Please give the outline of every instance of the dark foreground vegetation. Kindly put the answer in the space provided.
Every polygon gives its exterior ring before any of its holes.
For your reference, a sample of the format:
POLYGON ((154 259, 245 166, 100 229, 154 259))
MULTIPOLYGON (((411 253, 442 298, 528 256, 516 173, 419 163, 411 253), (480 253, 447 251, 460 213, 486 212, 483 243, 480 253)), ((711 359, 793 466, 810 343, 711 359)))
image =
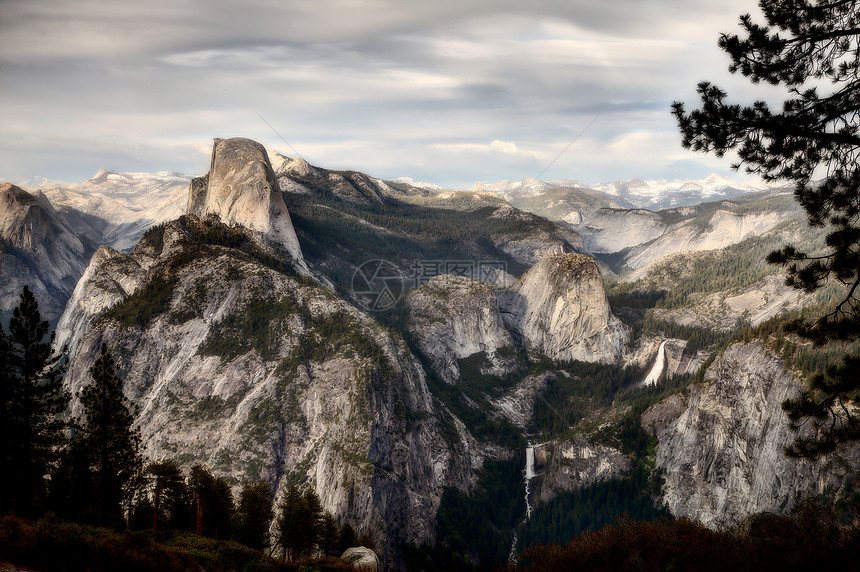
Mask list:
POLYGON ((31 520, 11 515, 0 516, 0 560, 45 571, 99 571, 122 570, 126 572, 149 571, 237 571, 252 572, 325 571, 352 570, 351 566, 336 558, 309 559, 287 562, 272 558, 263 552, 233 541, 218 540, 180 531, 119 531, 63 521, 50 512, 41 519, 31 520))
POLYGON ((737 527, 716 532, 687 519, 645 522, 624 518, 599 530, 583 533, 566 544, 541 545, 524 551, 518 563, 508 565, 509 571, 556 572, 567 570, 610 571, 621 570, 733 571, 744 570, 857 570, 860 563, 860 529, 840 527, 834 510, 811 501, 804 503, 791 515, 760 514, 750 517, 737 527))

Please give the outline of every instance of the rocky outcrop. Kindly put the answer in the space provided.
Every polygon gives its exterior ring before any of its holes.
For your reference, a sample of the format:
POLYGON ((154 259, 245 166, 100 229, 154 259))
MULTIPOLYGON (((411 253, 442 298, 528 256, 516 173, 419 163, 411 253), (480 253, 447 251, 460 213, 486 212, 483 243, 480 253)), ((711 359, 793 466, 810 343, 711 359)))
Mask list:
POLYGON ((348 549, 341 555, 340 559, 351 565, 354 570, 361 572, 376 572, 380 569, 379 560, 375 552, 369 548, 363 547, 353 547, 348 549))
POLYGON ((643 423, 657 433, 658 443, 656 465, 665 472, 664 501, 674 516, 692 518, 712 527, 737 524, 747 516, 760 512, 779 512, 790 509, 797 499, 826 492, 835 497, 839 497, 847 467, 856 467, 860 458, 860 448, 845 449, 827 459, 816 462, 790 459, 782 451, 795 438, 780 404, 786 399, 796 396, 801 384, 783 369, 781 361, 765 350, 760 342, 733 344, 707 368, 703 384, 691 386, 682 404, 674 397, 646 412, 643 423))
POLYGON ((385 547, 385 560, 399 543, 419 544, 434 541, 434 518, 445 486, 468 488, 473 468, 471 454, 463 448, 470 438, 465 430, 450 443, 441 433, 436 407, 425 383, 424 372, 403 343, 371 319, 314 282, 282 271, 270 258, 219 244, 211 225, 221 224, 186 216, 147 236, 129 256, 104 248, 96 255, 62 321, 68 327, 64 337, 77 339, 66 381, 73 393, 89 382, 88 371, 103 342, 113 351, 129 398, 139 406, 138 424, 150 459, 172 458, 184 466, 200 461, 210 466, 216 474, 240 481, 264 478, 276 485, 289 479, 307 483, 317 491, 324 507, 385 547))
POLYGON ((407 328, 416 336, 419 348, 427 356, 436 372, 448 383, 455 383, 460 375, 458 360, 484 351, 491 366, 485 373, 496 375, 504 375, 510 366, 510 361, 503 356, 504 350, 513 351, 514 342, 502 321, 497 304, 497 294, 492 286, 484 282, 466 277, 443 274, 432 278, 422 286, 411 291, 407 298, 408 315, 407 328))
POLYGON ((694 252, 719 249, 738 243, 751 236, 758 236, 772 229, 780 223, 797 215, 794 211, 781 211, 742 213, 736 213, 725 210, 718 210, 710 218, 706 227, 702 228, 693 223, 680 225, 650 243, 633 248, 625 259, 626 265, 633 269, 643 268, 649 264, 669 255, 681 252, 694 252))
POLYGON ((58 319, 65 305, 95 248, 92 242, 75 231, 64 215, 56 210, 42 193, 31 194, 14 185, 3 182, 0 186, 0 318, 4 319, 18 303, 20 294, 25 284, 33 291, 39 303, 42 316, 52 322, 58 319))
POLYGON ((528 232, 523 234, 515 233, 490 236, 498 248, 518 262, 530 266, 549 255, 581 252, 584 248, 582 238, 575 232, 561 225, 550 224, 536 225, 534 219, 534 215, 520 211, 510 206, 506 205, 496 209, 491 216, 492 218, 527 224, 532 227, 528 232))
POLYGON ((590 215, 574 227, 583 239, 585 247, 591 252, 598 253, 613 253, 651 241, 663 235, 668 228, 659 214, 647 210, 637 209, 630 210, 622 209, 599 209, 590 215))
POLYGON ((261 234, 265 240, 283 247, 300 268, 305 268, 300 246, 267 153, 264 147, 258 143, 244 138, 214 139, 210 171, 206 176, 192 179, 186 212, 202 218, 215 214, 228 226, 239 225, 261 234))
POLYGON ((548 502, 560 493, 586 487, 597 483, 622 477, 629 472, 632 466, 632 457, 613 447, 591 442, 583 436, 571 440, 553 441, 535 447, 536 470, 543 474, 539 498, 541 502, 548 502))
POLYGON ((512 288, 499 297, 499 307, 504 322, 530 355, 545 355, 557 360, 576 360, 607 363, 618 360, 629 334, 626 327, 611 312, 597 264, 592 258, 579 254, 564 254, 545 257, 526 272, 512 288))

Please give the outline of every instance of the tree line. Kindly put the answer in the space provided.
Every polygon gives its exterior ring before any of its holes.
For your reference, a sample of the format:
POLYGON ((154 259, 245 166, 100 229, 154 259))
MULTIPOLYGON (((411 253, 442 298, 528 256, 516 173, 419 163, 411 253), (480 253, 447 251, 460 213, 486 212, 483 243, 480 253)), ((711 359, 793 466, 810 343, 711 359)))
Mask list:
POLYGON ((235 540, 257 550, 277 549, 285 560, 317 556, 335 556, 359 541, 349 522, 340 523, 323 506, 312 487, 302 491, 294 484, 288 486, 274 511, 274 491, 266 480, 243 483, 235 500, 229 483, 198 462, 185 474, 174 460, 149 461, 143 456, 140 432, 133 423, 138 409, 123 395, 123 383, 109 348, 103 344, 89 372, 90 382, 76 394, 81 414, 71 414, 71 396, 62 383, 68 366, 67 347, 55 352, 52 348, 55 336, 41 317, 34 294, 25 286, 6 331, 0 323, 0 512, 33 519, 51 512, 68 521, 120 530, 187 531, 211 538, 235 540))

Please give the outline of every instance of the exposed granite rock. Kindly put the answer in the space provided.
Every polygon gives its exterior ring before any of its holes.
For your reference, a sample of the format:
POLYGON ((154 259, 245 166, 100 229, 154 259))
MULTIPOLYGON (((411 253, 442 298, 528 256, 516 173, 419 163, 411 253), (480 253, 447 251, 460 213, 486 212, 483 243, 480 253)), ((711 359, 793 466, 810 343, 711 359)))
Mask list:
POLYGON ((379 559, 374 551, 365 547, 353 547, 348 549, 341 555, 340 559, 344 561, 348 564, 352 565, 353 569, 360 572, 377 572, 380 568, 379 559))
POLYGON ((505 373, 510 365, 509 360, 498 354, 499 350, 513 349, 514 343, 503 323, 497 307, 497 293, 491 285, 471 278, 444 274, 434 277, 422 286, 411 291, 407 297, 408 315, 407 327, 417 337, 419 348, 428 358, 436 372, 448 383, 455 383, 460 375, 458 360, 485 351, 492 366, 487 373, 500 376, 505 373))
POLYGON ((606 363, 618 361, 629 334, 627 328, 611 312, 601 277, 595 260, 585 255, 572 253, 545 257, 526 272, 512 288, 499 297, 499 307, 504 322, 531 355, 545 355, 557 360, 576 360, 606 363))
POLYGON ((4 321, 19 301, 19 296, 25 285, 31 289, 38 300, 42 317, 52 322, 58 319, 95 249, 93 242, 75 232, 65 216, 56 210, 42 193, 31 194, 17 186, 7 183, 0 183, 0 317, 4 321))
POLYGON ((619 478, 630 471, 632 464, 631 457, 615 448, 591 442, 584 437, 578 437, 571 441, 554 441, 535 446, 536 470, 544 475, 540 487, 539 502, 548 502, 560 493, 589 486, 604 481, 619 478))
POLYGON ((129 398, 139 406, 138 424, 150 459, 171 458, 186 466, 199 461, 210 465, 216 474, 238 481, 263 478, 278 486, 288 476, 315 487, 325 508, 353 523, 359 533, 373 536, 390 559, 398 543, 420 544, 435 539, 434 518, 445 486, 468 489, 473 478, 473 456, 465 430, 454 444, 442 437, 437 409, 424 381, 424 372, 403 343, 374 321, 314 282, 275 271, 244 253, 217 245, 200 245, 189 239, 204 223, 190 215, 166 225, 160 250, 145 240, 128 256, 103 247, 95 258, 64 317, 63 339, 77 339, 66 381, 73 393, 89 382, 88 370, 105 342, 114 354, 129 398), (155 309, 145 323, 123 320, 123 304, 152 304, 155 309), (114 304, 135 293, 138 301, 114 304), (169 286, 153 290, 156 279, 169 286))
POLYGON ((860 447, 844 448, 830 458, 816 462, 790 459, 782 451, 795 438, 780 403, 797 394, 801 384, 783 369, 782 362, 765 350, 760 342, 733 344, 708 367, 703 384, 691 386, 680 416, 671 421, 667 421, 678 408, 676 396, 648 411, 644 421, 658 437, 656 465, 665 471, 664 501, 674 516, 692 518, 712 527, 737 524, 746 517, 757 512, 778 512, 792 508, 797 498, 819 494, 827 490, 835 497, 840 494, 846 469, 844 465, 856 467, 860 458, 860 447))
POLYGON ((210 171, 206 176, 192 179, 186 212, 205 219, 210 214, 217 215, 221 221, 230 226, 239 225, 261 234, 266 241, 283 246, 299 267, 306 270, 299 243, 265 147, 256 142, 244 138, 214 139, 210 171))
POLYGON ((525 430, 532 419, 536 397, 546 388, 548 381, 554 379, 554 375, 549 373, 538 374, 526 376, 513 387, 506 391, 499 397, 490 398, 490 403, 496 409, 496 414, 508 420, 515 426, 525 430))

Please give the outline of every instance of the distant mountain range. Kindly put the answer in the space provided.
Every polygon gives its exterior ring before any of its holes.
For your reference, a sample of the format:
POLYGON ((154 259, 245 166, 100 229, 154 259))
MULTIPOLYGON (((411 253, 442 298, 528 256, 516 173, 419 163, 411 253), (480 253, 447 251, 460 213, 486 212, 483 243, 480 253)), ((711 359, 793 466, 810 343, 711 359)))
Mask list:
POLYGON ((495 193, 500 195, 516 206, 516 200, 536 197, 549 193, 558 194, 561 190, 580 191, 589 191, 624 208, 642 208, 655 211, 667 208, 696 205, 706 201, 729 199, 742 195, 769 189, 784 187, 784 184, 771 184, 759 179, 739 182, 713 174, 702 180, 645 180, 636 178, 627 180, 590 185, 571 179, 544 181, 528 178, 516 181, 480 182, 472 186, 471 190, 495 193))

